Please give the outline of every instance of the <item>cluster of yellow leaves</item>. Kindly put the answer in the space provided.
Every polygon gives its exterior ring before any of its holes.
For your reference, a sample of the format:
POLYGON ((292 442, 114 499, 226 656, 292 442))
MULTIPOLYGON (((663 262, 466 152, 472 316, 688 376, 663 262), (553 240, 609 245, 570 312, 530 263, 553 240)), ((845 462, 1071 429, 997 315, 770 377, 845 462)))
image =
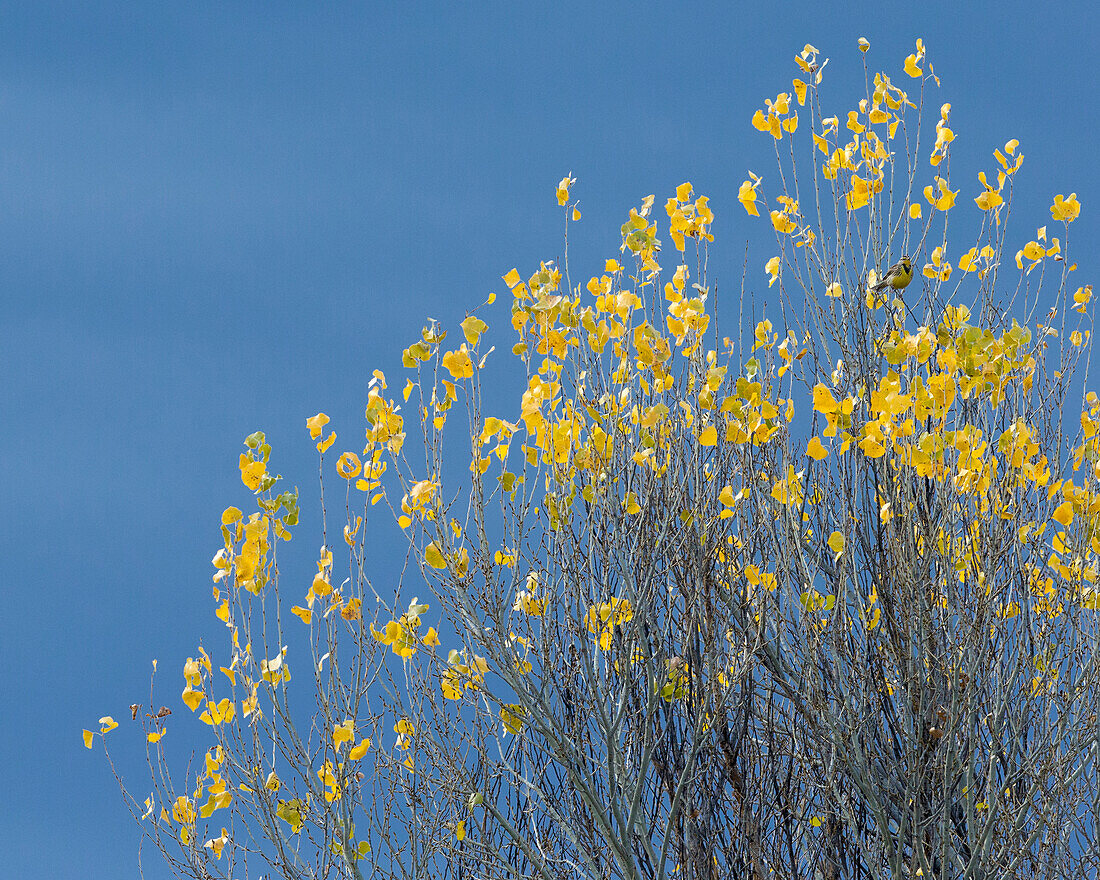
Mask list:
POLYGON ((748 214, 752 216, 759 216, 759 211, 756 204, 758 196, 757 190, 763 179, 749 170, 749 178, 742 182, 739 189, 738 200, 742 205, 748 214))
MULTIPOLYGON (((317 564, 318 570, 305 596, 305 606, 293 606, 290 611, 308 625, 312 623, 315 603, 320 599, 326 599, 328 606, 323 613, 326 618, 337 611, 344 620, 353 621, 361 618, 361 598, 357 597, 345 598, 340 590, 333 588, 331 571, 333 562, 332 552, 328 547, 322 546, 317 564)), ((355 534, 345 526, 345 538, 350 544, 355 534)), ((354 531, 359 527, 358 522, 354 531)))
MULTIPOLYGON (((321 439, 324 428, 330 421, 329 417, 323 413, 319 413, 314 416, 307 419, 306 424, 310 434, 311 438, 318 441, 316 445, 319 452, 323 455, 331 446, 336 440, 336 433, 332 431, 328 437, 321 439)), ((243 475, 244 456, 242 456, 242 473, 243 475)))
MULTIPOLYGON (((1081 607, 1100 609, 1100 592, 1095 585, 1100 574, 1100 414, 1100 397, 1090 392, 1081 419, 1083 441, 1071 451, 1073 471, 1085 469, 1085 482, 1052 478, 1051 464, 1042 452, 1033 426, 1020 417, 998 435, 988 438, 978 426, 964 422, 948 425, 955 399, 984 401, 993 409, 1000 406, 1011 383, 1029 390, 1037 365, 1032 331, 1014 323, 1000 334, 971 325, 967 308, 948 306, 936 332, 921 327, 914 335, 895 330, 881 347, 888 362, 901 368, 889 370, 870 393, 865 419, 854 426, 855 398, 838 398, 821 382, 814 388, 814 410, 827 420, 823 435, 842 437, 841 455, 853 444, 871 459, 891 455, 894 466, 908 467, 921 476, 948 483, 954 491, 973 500, 978 521, 990 516, 1006 519, 1018 516, 1014 500, 1003 491, 1005 473, 1015 487, 1052 503, 1050 521, 1058 525, 1046 563, 1081 607)), ((985 581, 975 555, 979 535, 940 536, 941 551, 952 555, 960 582, 977 573, 979 584, 985 581)), ((1064 609, 1051 578, 1035 565, 1031 569, 1032 608, 1037 612, 1054 617, 1064 609)), ((1018 528, 1021 543, 1044 534, 1046 523, 1026 522, 1018 528)), ((809 591, 802 598, 807 611, 828 610, 828 601, 809 591)), ((861 614, 869 628, 877 624, 880 615, 875 594, 861 614)), ((792 471, 772 489, 780 502, 792 492, 792 471)), ((822 461, 829 453, 815 436, 806 449, 810 457, 822 461)), ((999 616, 1008 619, 1020 614, 1019 602, 1009 601, 1000 604, 999 616)), ((843 535, 834 532, 826 543, 839 556, 844 550, 843 535)), ((732 508, 735 499, 729 486, 721 500, 732 508)), ((882 499, 882 515, 889 519, 890 503, 882 499)))
POLYGON ((940 118, 936 125, 936 139, 930 159, 930 164, 934 167, 938 166, 947 157, 949 145, 953 142, 955 136, 953 130, 948 127, 951 107, 950 103, 944 103, 940 110, 940 118))
POLYGON ((688 667, 684 660, 678 656, 666 660, 666 677, 664 682, 658 682, 658 695, 668 703, 687 698, 691 680, 688 667))
POLYGON ((355 728, 354 719, 346 719, 344 722, 334 725, 332 734, 333 746, 335 751, 339 753, 345 743, 354 742, 355 728))
POLYGON ((448 656, 448 667, 443 674, 441 681, 441 688, 444 698, 452 700, 459 700, 465 690, 478 690, 484 682, 484 677, 488 670, 488 665, 485 658, 475 655, 468 661, 463 651, 451 650, 448 656))
POLYGON ((820 169, 825 180, 838 180, 841 171, 846 173, 845 203, 850 212, 868 205, 873 196, 883 190, 886 165, 892 161, 894 155, 886 146, 886 142, 893 139, 901 122, 900 112, 905 105, 916 107, 904 91, 893 84, 888 76, 879 72, 874 79, 874 89, 870 98, 861 99, 857 110, 848 111, 845 128, 852 133, 852 138, 844 144, 840 142, 840 119, 835 116, 822 119, 822 134, 812 133, 813 144, 825 157, 820 169), (873 126, 885 126, 881 135, 873 126))
MULTIPOLYGON (((398 734, 397 740, 395 742, 395 748, 404 751, 408 751, 411 747, 414 741, 416 734, 416 728, 414 724, 406 718, 400 718, 394 726, 394 732, 398 734)), ((402 763, 409 771, 414 769, 414 762, 413 757, 410 753, 402 763)))
MULTIPOLYGON (((954 481, 956 488, 969 493, 985 491, 994 474, 984 469, 986 444, 970 425, 955 431, 927 430, 918 432, 917 427, 931 419, 933 425, 943 425, 957 394, 964 399, 985 399, 998 406, 1009 383, 1017 381, 1029 388, 1036 365, 1030 349, 1031 332, 1015 325, 1000 336, 968 325, 969 312, 964 307, 948 308, 944 320, 935 334, 923 327, 914 335, 895 330, 881 346, 888 363, 900 366, 902 371, 889 369, 869 395, 868 416, 853 435, 854 396, 838 400, 827 386, 819 382, 813 391, 814 411, 824 416, 827 423, 820 436, 842 438, 837 454, 844 454, 853 442, 867 457, 880 458, 890 452, 923 476, 946 477, 945 451, 950 448, 958 453, 954 481), (907 378, 910 363, 925 367, 923 373, 907 378)), ((813 437, 806 450, 813 459, 822 460, 829 454, 819 438, 813 437)))
MULTIPOLYGON (((785 132, 792 134, 797 130, 798 120, 797 112, 791 115, 791 94, 781 92, 774 101, 765 100, 765 110, 757 110, 752 120, 753 126, 761 131, 770 133, 776 140, 780 140, 785 132)), ((803 74, 810 77, 809 83, 799 78, 792 79, 792 86, 799 106, 805 106, 808 87, 820 84, 823 77, 823 70, 829 60, 818 63, 818 50, 810 44, 806 44, 801 52, 793 59, 803 74)))
POLYGON ((276 815, 290 825, 292 834, 298 834, 303 826, 306 813, 306 806, 301 799, 296 798, 289 800, 278 800, 276 815))
POLYGON ((585 622, 586 629, 592 634, 598 647, 603 650, 609 650, 615 629, 630 621, 633 617, 633 606, 629 600, 616 597, 608 601, 591 606, 586 613, 585 622))
POLYGON ((805 499, 805 493, 803 483, 804 471, 795 472, 793 465, 788 465, 785 476, 773 484, 770 496, 780 504, 790 507, 800 507, 805 499))
POLYGON ((814 232, 807 226, 800 226, 798 221, 801 217, 798 201, 787 196, 783 195, 777 197, 777 202, 782 206, 782 210, 771 210, 770 216, 773 227, 779 234, 791 236, 794 241, 795 247, 812 246, 816 237, 814 232))
MULTIPOLYGON (((836 597, 831 594, 823 594, 812 588, 800 594, 800 602, 803 608, 808 615, 813 615, 818 614, 823 611, 830 611, 835 607, 836 597)), ((823 623, 827 622, 827 618, 822 618, 818 621, 823 623)))
POLYGON ((1077 199, 1076 193, 1071 193, 1069 197, 1065 197, 1060 194, 1056 195, 1054 199, 1054 203, 1051 207, 1052 218, 1057 221, 1065 222, 1067 225, 1077 219, 1080 213, 1080 204, 1077 199))
POLYGON ((868 631, 872 630, 879 624, 881 617, 881 607, 878 602, 877 588, 872 586, 867 605, 860 609, 860 617, 863 621, 868 631))
POLYGON ((1060 258, 1061 252, 1061 243, 1057 237, 1053 238, 1049 246, 1043 246, 1047 239, 1046 227, 1042 226, 1037 231, 1036 240, 1032 240, 1016 253, 1015 260, 1018 268, 1029 274, 1048 257, 1060 258), (1025 269, 1024 260, 1029 261, 1025 269))
MULTIPOLYGON (((775 436, 783 421, 789 422, 793 420, 794 412, 793 400, 782 398, 769 400, 764 393, 764 384, 756 378, 762 369, 758 359, 754 358, 745 364, 745 375, 738 376, 734 383, 733 392, 722 399, 719 408, 724 427, 724 438, 727 443, 761 445, 765 444, 775 436)), ((766 347, 773 347, 776 340, 774 335, 766 347)), ((758 327, 771 327, 770 322, 764 321, 758 327)))
POLYGON ((403 419, 399 412, 400 408, 392 399, 386 399, 383 395, 386 385, 384 379, 369 389, 367 406, 364 413, 368 424, 366 435, 368 443, 364 450, 364 456, 372 456, 376 445, 385 446, 392 455, 396 456, 400 454, 405 438, 403 419))
MULTIPOLYGON (((191 795, 181 794, 172 802, 171 811, 163 806, 160 811, 160 820, 168 825, 178 824, 177 835, 182 845, 189 847, 194 839, 197 818, 208 819, 216 810, 228 808, 234 799, 233 787, 225 777, 222 765, 225 760, 223 748, 219 745, 207 751, 204 760, 203 775, 198 778, 196 788, 191 795), (206 794, 206 802, 196 808, 206 794)), ((222 851, 229 839, 227 830, 223 827, 219 836, 205 841, 204 847, 212 850, 217 858, 221 858, 222 851)), ((150 797, 146 802, 146 811, 142 819, 150 816, 155 808, 150 797)), ((251 791, 245 786, 240 786, 243 791, 251 791)))
MULTIPOLYGON (((670 303, 665 323, 677 346, 685 346, 680 353, 689 357, 700 343, 709 325, 710 317, 706 310, 706 296, 708 291, 696 284, 691 286, 698 294, 692 297, 686 293, 686 284, 690 277, 688 266, 679 265, 671 281, 665 284, 665 297, 670 303)), ((670 342, 646 321, 634 331, 634 344, 637 355, 637 367, 652 372, 654 385, 659 389, 667 388, 673 379, 668 369, 671 352, 670 342)))
POLYGON ((407 528, 418 518, 430 521, 435 520, 438 497, 438 483, 429 479, 418 481, 412 485, 403 497, 401 505, 402 514, 398 519, 398 524, 403 528, 407 528))
MULTIPOLYGON (((99 734, 104 735, 119 726, 118 723, 110 716, 104 716, 99 719, 100 729, 99 734)), ((83 741, 86 748, 90 749, 93 747, 95 732, 87 729, 82 730, 83 741)))
POLYGON ((539 588, 538 572, 531 571, 528 576, 524 589, 517 592, 513 609, 529 616, 543 616, 547 608, 548 598, 539 588))
POLYGON ((285 646, 271 659, 266 658, 261 661, 260 668, 262 679, 272 685, 288 682, 292 679, 289 667, 285 659, 289 647, 285 646))
POLYGON ((233 788, 227 780, 222 766, 225 762, 225 755, 221 744, 207 750, 204 761, 204 774, 192 796, 197 804, 204 793, 208 796, 206 802, 199 810, 199 816, 204 819, 212 815, 215 810, 228 808, 233 800, 233 788))
POLYGON ((448 570, 456 578, 464 578, 467 574, 469 567, 469 558, 467 549, 463 547, 445 555, 438 547, 434 541, 427 545, 424 551, 423 559, 430 568, 438 570, 448 570))
POLYGON ((1001 167, 997 174, 997 184, 996 189, 988 182, 984 171, 979 172, 978 178, 984 190, 975 200, 976 205, 983 211, 992 211, 995 215, 996 223, 1000 224, 1000 210, 1004 203, 1003 191, 1008 179, 1018 171, 1022 164, 1025 155, 1017 152, 1019 141, 1011 138, 1004 146, 1004 154, 1000 149, 994 150, 994 156, 1001 167))
MULTIPOLYGON (((486 418, 478 439, 479 446, 484 447, 496 439, 496 445, 484 455, 480 454, 476 455, 471 463, 471 471, 483 475, 488 468, 491 455, 495 455, 501 464, 505 464, 510 448, 510 441, 519 424, 493 416, 486 418)), ((514 484, 510 481, 505 488, 510 491, 514 484)))
POLYGON ((524 707, 518 704, 503 704, 499 710, 499 714, 504 732, 516 735, 520 734, 526 722, 528 714, 528 710, 524 707))
POLYGON ((343 773, 344 765, 340 762, 335 768, 330 761, 326 760, 321 768, 316 772, 320 781, 325 788, 324 795, 326 802, 330 803, 342 797, 344 787, 337 775, 343 773))
MULTIPOLYGON (((765 100, 765 108, 756 110, 752 120, 753 126, 763 132, 768 132, 777 140, 781 140, 784 132, 793 134, 797 130, 798 122, 798 112, 791 113, 791 103, 792 97, 790 93, 779 93, 774 100, 765 100)), ((801 84, 800 103, 805 103, 805 84, 801 84)))
MULTIPOLYGON (((905 59, 904 68, 906 74, 913 78, 920 78, 924 76, 924 70, 919 66, 925 62, 926 50, 922 39, 918 38, 916 42, 916 51, 905 59)), ((931 64, 928 64, 928 73, 936 82, 939 86, 939 80, 935 75, 931 64)))
POLYGON ((949 211, 954 205, 959 190, 952 191, 949 187, 947 181, 937 175, 934 179, 936 186, 928 185, 924 187, 923 193, 925 198, 934 210, 945 212, 949 211))
POLYGON ((211 670, 211 662, 204 649, 200 648, 200 659, 188 658, 184 666, 185 687, 182 693, 182 699, 193 713, 201 705, 206 696, 203 689, 202 674, 202 668, 206 668, 208 675, 211 670))
POLYGON ((421 637, 419 631, 421 624, 421 615, 429 610, 429 604, 419 604, 415 596, 410 603, 407 611, 396 620, 390 620, 381 631, 375 629, 373 621, 370 625, 370 632, 377 642, 390 646, 393 653, 404 659, 412 657, 417 651, 421 644, 431 647, 439 646, 440 642, 434 627, 429 627, 427 633, 421 637))
POLYGON ((556 191, 556 195, 559 205, 565 206, 569 199, 569 192, 570 188, 577 180, 567 174, 559 183, 556 191))
MULTIPOLYGON (((212 580, 217 584, 226 579, 232 569, 234 576, 234 584, 256 595, 260 593, 268 579, 268 564, 267 555, 270 549, 268 538, 271 519, 258 511, 245 520, 240 510, 231 506, 223 512, 222 521, 223 546, 211 560, 216 570, 212 580), (239 541, 241 545, 238 553, 236 546, 239 541)), ((227 599, 219 610, 219 617, 228 624, 229 605, 227 599)), ((220 599, 220 590, 215 586, 215 600, 220 599)))
POLYGON ((640 259, 642 270, 651 278, 661 269, 654 258, 661 244, 656 237, 656 222, 650 223, 648 218, 656 196, 651 194, 643 199, 639 209, 630 209, 627 221, 620 228, 622 239, 619 251, 624 254, 628 251, 640 259))
POLYGON ((670 220, 670 236, 679 251, 685 251, 685 237, 713 242, 713 237, 708 228, 713 222, 714 216, 709 206, 709 198, 701 195, 692 202, 693 189, 689 181, 678 186, 675 197, 668 198, 665 208, 670 220))

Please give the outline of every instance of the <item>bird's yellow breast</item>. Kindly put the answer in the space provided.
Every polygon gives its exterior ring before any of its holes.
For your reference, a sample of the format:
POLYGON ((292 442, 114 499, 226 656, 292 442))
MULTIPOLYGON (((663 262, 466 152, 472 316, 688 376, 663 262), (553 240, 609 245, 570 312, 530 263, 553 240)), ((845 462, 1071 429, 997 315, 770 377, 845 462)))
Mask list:
POLYGON ((906 287, 910 282, 912 278, 912 265, 908 262, 899 263, 898 271, 890 280, 891 287, 894 289, 901 289, 906 287))

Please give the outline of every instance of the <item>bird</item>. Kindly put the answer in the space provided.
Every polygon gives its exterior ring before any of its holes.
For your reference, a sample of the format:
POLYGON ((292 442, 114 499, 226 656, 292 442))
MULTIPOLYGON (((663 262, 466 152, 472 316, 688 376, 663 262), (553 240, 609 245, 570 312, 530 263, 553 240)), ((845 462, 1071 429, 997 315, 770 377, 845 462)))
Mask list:
POLYGON ((913 276, 913 269, 911 260, 908 255, 903 255, 900 260, 888 269, 882 278, 872 289, 876 293, 889 287, 895 290, 901 290, 908 286, 913 276))

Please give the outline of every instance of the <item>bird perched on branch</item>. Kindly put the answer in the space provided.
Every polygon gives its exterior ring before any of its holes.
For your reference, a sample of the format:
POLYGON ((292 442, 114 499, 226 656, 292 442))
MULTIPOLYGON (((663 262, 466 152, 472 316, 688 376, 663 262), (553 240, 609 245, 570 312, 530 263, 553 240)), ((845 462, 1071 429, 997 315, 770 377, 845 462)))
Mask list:
POLYGON ((882 279, 871 289, 877 293, 884 290, 888 287, 894 290, 902 290, 909 284, 913 276, 913 267, 909 255, 903 255, 900 260, 888 269, 882 279))
MULTIPOLYGON (((895 328, 899 328, 904 324, 905 306, 900 293, 911 282, 913 275, 913 269, 911 258, 907 255, 903 255, 900 260, 889 268, 878 282, 867 290, 867 305, 870 309, 876 304, 883 305, 886 299, 880 300, 878 295, 885 291, 889 290, 897 293, 891 304, 891 323, 895 328)), ((881 343, 885 337, 876 341, 881 343)), ((890 332, 888 326, 886 332, 890 332)))

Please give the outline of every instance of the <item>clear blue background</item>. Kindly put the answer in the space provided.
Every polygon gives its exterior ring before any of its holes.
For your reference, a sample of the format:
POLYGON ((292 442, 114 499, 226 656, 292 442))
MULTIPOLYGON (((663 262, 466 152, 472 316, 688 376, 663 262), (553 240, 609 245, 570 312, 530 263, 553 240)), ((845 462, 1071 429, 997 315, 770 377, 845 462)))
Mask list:
MULTIPOLYGON (((645 194, 663 201, 684 179, 709 196, 716 214, 713 274, 735 287, 751 225, 734 197, 747 169, 772 175, 771 142, 748 124, 762 100, 790 87, 794 55, 809 41, 831 58, 824 84, 837 112, 848 110, 863 88, 857 37, 871 40, 870 64, 911 89, 900 63, 922 36, 944 87, 931 101, 953 103, 953 176, 965 212, 993 148, 1016 136, 1027 158, 1016 191, 1013 230, 1019 247, 1046 221, 1052 194, 1076 191, 1084 207, 1075 240, 1096 241, 1098 111, 1092 14, 1084 4, 852 3, 427 3, 7 3, 0 24, 0 578, 4 593, 0 647, 0 757, 5 785, 0 804, 0 853, 5 877, 136 877, 138 838, 100 752, 84 750, 79 731, 109 713, 125 725, 111 735, 115 750, 132 756, 127 704, 147 700, 150 660, 162 663, 159 696, 177 711, 168 728, 176 756, 206 746, 180 712, 181 664, 200 642, 222 643, 210 600, 210 559, 219 544, 218 515, 226 505, 249 503, 235 467, 242 437, 261 428, 275 447, 273 468, 302 488, 304 520, 296 538, 309 566, 318 545, 315 455, 303 419, 322 409, 355 449, 371 369, 385 368, 395 394, 404 382, 398 356, 431 314, 453 328, 516 265, 527 275, 543 259, 560 257, 562 218, 552 194, 557 180, 572 170, 584 218, 573 234, 574 282, 617 254, 619 224, 645 194)), ((487 314, 506 349, 506 296, 487 314)), ((750 252, 750 283, 763 296, 763 250, 750 252)), ((1087 243, 1077 249, 1085 282, 1097 264, 1087 243)), ((146 851, 146 878, 167 876, 152 852, 146 851)), ((141 774, 126 776, 141 798, 148 789, 141 774)))

